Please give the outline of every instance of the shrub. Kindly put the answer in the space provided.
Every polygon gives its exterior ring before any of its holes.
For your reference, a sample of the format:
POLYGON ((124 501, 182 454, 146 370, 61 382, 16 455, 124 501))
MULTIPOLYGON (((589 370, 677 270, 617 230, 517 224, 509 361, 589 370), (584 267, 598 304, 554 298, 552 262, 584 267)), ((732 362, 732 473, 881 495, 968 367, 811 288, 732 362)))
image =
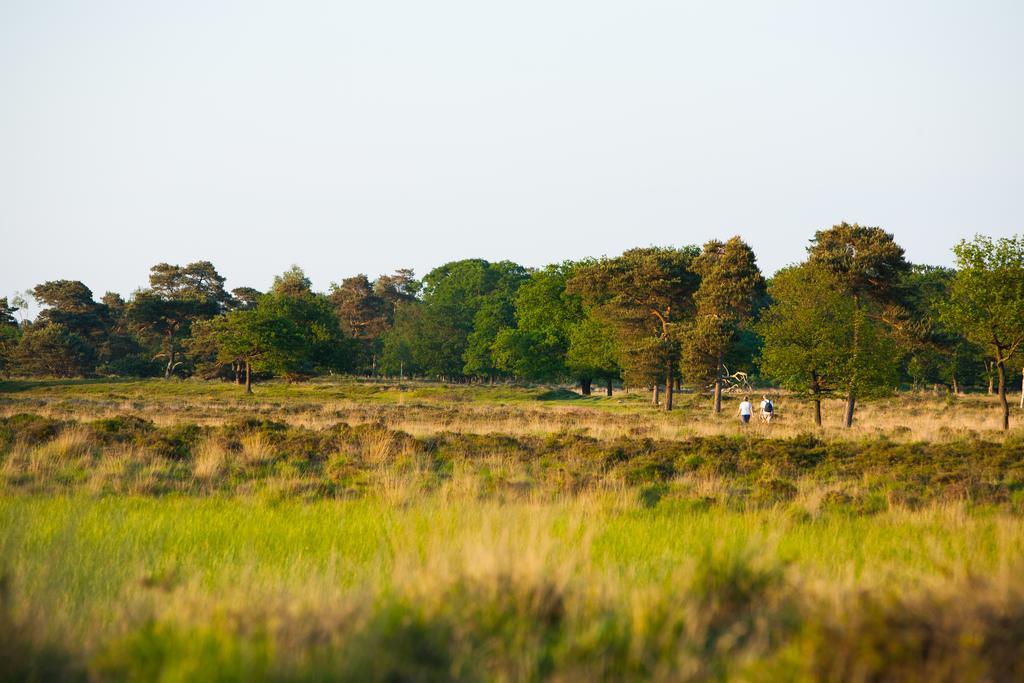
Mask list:
POLYGON ((20 413, 6 418, 0 418, 0 442, 6 450, 15 442, 20 441, 29 446, 42 444, 56 437, 69 423, 33 414, 20 413))
POLYGON ((974 586, 967 591, 975 597, 966 601, 959 595, 920 594, 903 597, 893 594, 862 594, 845 603, 842 609, 816 612, 808 621, 804 639, 810 657, 807 665, 812 677, 821 680, 921 681, 1024 681, 1024 604, 1019 597, 999 601, 985 586, 974 586))
POLYGON ((644 508, 654 508, 661 500, 668 491, 668 487, 663 484, 643 486, 639 492, 639 499, 644 508))
POLYGON ((199 425, 186 423, 162 428, 158 430, 151 441, 151 445, 155 453, 160 456, 172 460, 183 460, 189 457, 193 449, 204 436, 204 430, 199 425))
POLYGON ((148 420, 135 416, 118 416, 113 418, 101 419, 89 423, 89 427, 94 435, 103 444, 117 443, 126 443, 145 444, 156 430, 154 423, 148 420))
POLYGON ((754 496, 757 501, 762 504, 772 505, 790 501, 796 496, 798 490, 795 484, 787 480, 779 478, 761 479, 754 488, 754 496))

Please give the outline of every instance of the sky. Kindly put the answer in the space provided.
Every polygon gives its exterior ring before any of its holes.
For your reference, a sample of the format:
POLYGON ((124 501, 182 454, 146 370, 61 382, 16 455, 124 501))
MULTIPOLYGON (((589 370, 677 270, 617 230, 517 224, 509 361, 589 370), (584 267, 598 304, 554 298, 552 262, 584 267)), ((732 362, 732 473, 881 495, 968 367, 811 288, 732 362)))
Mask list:
POLYGON ((419 275, 449 260, 476 257, 535 265, 588 256, 615 255, 633 246, 697 244, 738 234, 752 245, 766 273, 802 259, 813 232, 843 221, 883 227, 894 234, 912 262, 951 264, 951 245, 978 232, 999 237, 1024 231, 1024 3, 1017 1, 718 2, 413 0, 301 1, 2 0, 0 18, 0 297, 51 279, 81 279, 99 296, 109 289, 126 295, 145 284, 152 264, 211 260, 232 286, 268 287, 274 275, 298 263, 321 290, 347 276, 413 267, 419 275))

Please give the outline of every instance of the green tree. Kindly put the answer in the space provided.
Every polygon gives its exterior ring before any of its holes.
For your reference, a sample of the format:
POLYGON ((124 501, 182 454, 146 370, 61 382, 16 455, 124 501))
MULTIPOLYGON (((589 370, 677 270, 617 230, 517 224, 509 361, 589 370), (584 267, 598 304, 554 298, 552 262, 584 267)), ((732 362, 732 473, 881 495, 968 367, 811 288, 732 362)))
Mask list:
POLYGON ((569 328, 569 344, 564 362, 570 374, 580 382, 583 395, 589 395, 591 391, 591 380, 596 379, 605 381, 607 395, 612 397, 612 386, 615 379, 621 376, 618 345, 611 329, 588 314, 569 328))
POLYGON ((435 337, 423 337, 427 332, 428 323, 426 307, 419 300, 396 304, 393 325, 383 336, 380 367, 383 372, 402 377, 426 373, 433 359, 421 357, 424 350, 423 340, 435 337))
POLYGON ((466 340, 466 348, 463 355, 464 362, 463 373, 470 376, 492 379, 501 373, 501 359, 495 350, 499 337, 504 331, 513 329, 515 324, 515 310, 510 292, 500 291, 483 298, 474 316, 473 327, 466 340))
POLYGON ((9 303, 7 296, 0 298, 0 329, 4 329, 10 327, 16 327, 18 323, 13 314, 19 310, 18 306, 9 303))
POLYGON ((98 346, 109 327, 109 311, 106 305, 94 301, 92 291, 80 281, 58 280, 40 284, 33 289, 33 297, 46 307, 37 316, 36 323, 54 323, 63 325, 70 331, 78 334, 85 339, 94 339, 98 346))
POLYGON ((388 300, 378 294, 365 274, 343 279, 341 284, 332 284, 328 298, 331 303, 345 333, 358 341, 360 349, 358 369, 375 375, 382 334, 390 327, 393 316, 393 309, 388 300))
MULTIPOLYGON (((470 299, 469 304, 474 307, 471 329, 467 335, 462 356, 464 362, 462 373, 468 376, 492 379, 501 372, 492 349, 501 331, 515 326, 515 314, 514 301, 519 288, 529 277, 528 271, 520 265, 507 261, 487 264, 483 274, 483 287, 478 297, 470 299)), ((439 294, 435 288, 431 296, 424 296, 427 303, 432 304, 439 294)))
POLYGON ((96 365, 109 359, 109 349, 108 344, 112 323, 109 309, 105 304, 96 302, 90 289, 80 281, 66 280, 47 281, 35 287, 32 291, 33 298, 45 307, 36 318, 36 324, 60 324, 67 332, 76 334, 80 340, 92 348, 88 356, 96 362, 85 370, 85 374, 92 374, 96 369, 96 365))
POLYGON ((275 293, 292 296, 300 296, 312 294, 312 285, 311 281, 300 267, 296 265, 292 265, 290 269, 279 275, 274 278, 271 291, 275 293))
POLYGON ((941 318, 941 308, 947 300, 950 286, 956 274, 955 269, 913 264, 901 283, 901 300, 905 309, 905 320, 899 326, 898 339, 905 351, 904 365, 906 374, 914 386, 919 388, 927 383, 949 385, 954 394, 959 394, 963 385, 980 381, 985 372, 985 358, 983 349, 972 343, 957 331, 950 328, 941 318))
POLYGON ((694 311, 693 296, 699 285, 699 276, 691 270, 691 264, 700 251, 695 247, 675 248, 651 247, 628 250, 618 257, 596 261, 579 270, 569 282, 569 291, 581 296, 596 318, 614 331, 624 374, 628 382, 657 385, 663 381, 666 389, 665 410, 672 410, 672 387, 678 373, 679 341, 682 324, 691 319, 694 311))
POLYGON ((128 318, 128 304, 118 293, 106 292, 101 299, 101 304, 106 307, 106 317, 108 325, 104 341, 98 348, 100 366, 96 370, 101 374, 140 377, 158 376, 162 369, 160 364, 153 359, 152 355, 132 332, 131 322, 128 318))
POLYGON ((515 324, 500 331, 493 344, 493 353, 499 368, 517 379, 540 381, 554 381, 567 377, 569 373, 565 361, 568 345, 568 329, 584 314, 578 297, 566 296, 565 289, 571 265, 563 264, 549 266, 530 274, 529 280, 520 286, 515 297, 515 324))
POLYGON ((342 371, 351 368, 355 349, 352 339, 344 335, 337 318, 326 297, 289 286, 276 288, 259 298, 253 307, 233 310, 215 318, 195 323, 193 343, 214 350, 219 363, 242 368, 246 393, 251 393, 253 371, 283 377, 292 381, 328 371, 342 371))
POLYGON ((373 292, 390 303, 390 312, 389 321, 393 320, 394 307, 400 303, 407 303, 415 300, 421 288, 421 283, 416 279, 413 269, 397 269, 392 275, 381 275, 373 283, 373 292))
POLYGON ((239 287, 231 290, 231 297, 227 304, 227 308, 232 309, 245 309, 254 307, 263 293, 253 287, 239 287))
POLYGON ((14 364, 20 372, 29 375, 60 377, 77 377, 91 374, 96 365, 95 349, 80 335, 60 323, 45 322, 26 325, 13 355, 14 364))
POLYGON ((713 382, 713 411, 720 414, 724 362, 727 354, 741 329, 750 322, 757 302, 763 300, 765 284, 752 249, 737 236, 724 243, 713 239, 704 245, 702 253, 694 259, 691 267, 701 278, 699 287, 693 297, 696 309, 694 319, 686 328, 683 356, 684 373, 691 384, 699 388, 713 382))
POLYGON ((482 377, 493 376, 498 370, 492 348, 497 336, 509 321, 515 292, 529 274, 523 267, 510 262, 490 263, 481 259, 469 259, 445 264, 429 272, 423 279, 423 297, 421 301, 407 301, 396 307, 394 326, 384 336, 382 365, 388 372, 399 372, 402 367, 408 371, 450 379, 472 376, 482 377))
POLYGON ((822 267, 834 276, 841 291, 853 301, 855 319, 852 326, 851 357, 847 366, 851 375, 847 378, 847 405, 843 422, 848 428, 852 425, 859 388, 875 386, 867 377, 860 377, 861 371, 874 378, 872 359, 866 357, 861 335, 863 331, 878 332, 868 319, 879 321, 887 320, 883 308, 895 302, 898 297, 900 280, 910 267, 904 258, 904 249, 895 243, 893 235, 877 227, 866 227, 843 222, 829 229, 817 232, 808 250, 810 262, 822 267))
POLYGON ((357 369, 376 375, 384 344, 384 335, 394 324, 396 306, 414 302, 420 286, 411 269, 400 269, 389 275, 382 275, 372 282, 363 274, 344 279, 340 285, 333 283, 329 298, 339 319, 343 332, 357 340, 360 347, 357 369))
POLYGON ((604 379, 610 382, 618 376, 617 353, 613 338, 608 329, 593 320, 584 306, 580 296, 567 291, 567 283, 576 271, 585 264, 566 262, 532 272, 528 281, 519 287, 514 300, 515 316, 514 327, 506 327, 498 335, 492 348, 501 370, 519 378, 541 381, 553 381, 571 378, 579 383, 583 394, 590 395, 593 379, 604 379))
POLYGON ((864 316, 858 316, 853 298, 846 296, 834 274, 818 264, 810 262, 778 271, 769 283, 770 306, 762 312, 756 327, 764 341, 758 363, 762 373, 789 390, 810 396, 813 402, 815 424, 821 426, 821 401, 824 396, 840 389, 849 390, 849 378, 854 375, 859 383, 853 388, 866 395, 892 386, 896 370, 894 345, 876 322, 864 316), (852 342, 856 335, 861 345, 860 353, 854 353, 852 342), (855 325, 861 326, 855 334, 855 325))
POLYGON ((20 327, 13 314, 18 311, 18 307, 10 304, 7 298, 3 296, 0 300, 0 375, 9 376, 12 356, 20 335, 20 327))
POLYGON ((231 298, 224 289, 225 279, 219 275, 210 262, 200 261, 183 267, 164 263, 152 267, 150 277, 150 288, 137 292, 127 310, 127 318, 133 330, 145 337, 157 340, 161 348, 159 356, 166 360, 164 376, 168 380, 179 364, 179 355, 183 341, 189 337, 191 324, 196 321, 212 317, 223 311, 231 298))
POLYGON ((1009 406, 1006 394, 1006 372, 1008 363, 1024 340, 1024 240, 1019 237, 994 239, 979 235, 971 241, 962 241, 953 248, 957 263, 957 272, 950 285, 948 298, 941 308, 941 319, 951 328, 959 332, 972 342, 986 349, 996 368, 998 379, 998 393, 1002 411, 1002 428, 1009 429, 1009 406))

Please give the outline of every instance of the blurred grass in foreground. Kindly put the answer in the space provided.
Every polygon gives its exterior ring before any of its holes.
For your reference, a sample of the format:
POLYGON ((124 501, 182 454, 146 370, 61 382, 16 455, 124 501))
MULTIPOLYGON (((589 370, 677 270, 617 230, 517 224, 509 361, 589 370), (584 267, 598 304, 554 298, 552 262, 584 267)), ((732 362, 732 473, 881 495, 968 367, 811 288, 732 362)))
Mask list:
POLYGON ((949 504, 863 516, 829 513, 810 520, 783 507, 745 512, 643 507, 636 499, 607 493, 542 504, 442 499, 427 495, 399 506, 374 498, 306 503, 252 499, 17 497, 0 499, 0 565, 4 574, 3 655, 10 681, 29 675, 151 680, 242 680, 416 680, 655 679, 1010 680, 1020 673, 1024 615, 1018 578, 1024 556, 1024 519, 949 504))
POLYGON ((806 404, 780 396, 780 422, 741 428, 731 414, 712 416, 705 397, 684 393, 672 415, 654 410, 641 393, 582 399, 561 388, 475 387, 338 380, 295 386, 267 383, 250 398, 220 382, 96 381, 0 383, 0 681, 566 681, 629 680, 1024 681, 1024 431, 998 431, 992 398, 902 395, 864 405, 854 430, 838 429, 839 403, 826 405, 826 429, 811 432, 806 404))

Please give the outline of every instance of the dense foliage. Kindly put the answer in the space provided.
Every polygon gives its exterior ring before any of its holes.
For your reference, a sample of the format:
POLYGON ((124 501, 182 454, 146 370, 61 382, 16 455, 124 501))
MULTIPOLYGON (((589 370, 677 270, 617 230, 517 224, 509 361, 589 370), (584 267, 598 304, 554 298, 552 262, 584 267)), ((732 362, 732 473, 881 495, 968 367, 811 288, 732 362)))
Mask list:
POLYGON ((786 268, 766 282, 750 247, 738 237, 697 246, 635 248, 620 255, 531 269, 511 262, 468 259, 442 264, 418 280, 408 268, 370 280, 364 273, 343 279, 326 293, 314 292, 304 273, 296 267, 278 277, 267 294, 247 286, 229 290, 211 262, 154 265, 148 286, 126 298, 109 292, 98 301, 84 283, 64 279, 41 283, 31 293, 43 308, 33 321, 15 319, 20 301, 0 299, 0 372, 10 376, 197 376, 233 379, 251 391, 251 381, 276 376, 292 381, 332 372, 463 381, 577 382, 586 395, 594 382, 651 388, 653 402, 671 410, 674 394, 684 385, 713 394, 717 413, 723 389, 773 385, 808 394, 815 400, 833 393, 847 398, 846 422, 851 424, 857 400, 888 393, 901 386, 943 386, 954 393, 985 384, 1004 398, 1017 375, 1024 299, 1024 242, 1018 239, 993 241, 983 236, 957 246, 958 270, 909 264, 892 235, 879 228, 843 223, 815 234, 805 262, 786 268))

